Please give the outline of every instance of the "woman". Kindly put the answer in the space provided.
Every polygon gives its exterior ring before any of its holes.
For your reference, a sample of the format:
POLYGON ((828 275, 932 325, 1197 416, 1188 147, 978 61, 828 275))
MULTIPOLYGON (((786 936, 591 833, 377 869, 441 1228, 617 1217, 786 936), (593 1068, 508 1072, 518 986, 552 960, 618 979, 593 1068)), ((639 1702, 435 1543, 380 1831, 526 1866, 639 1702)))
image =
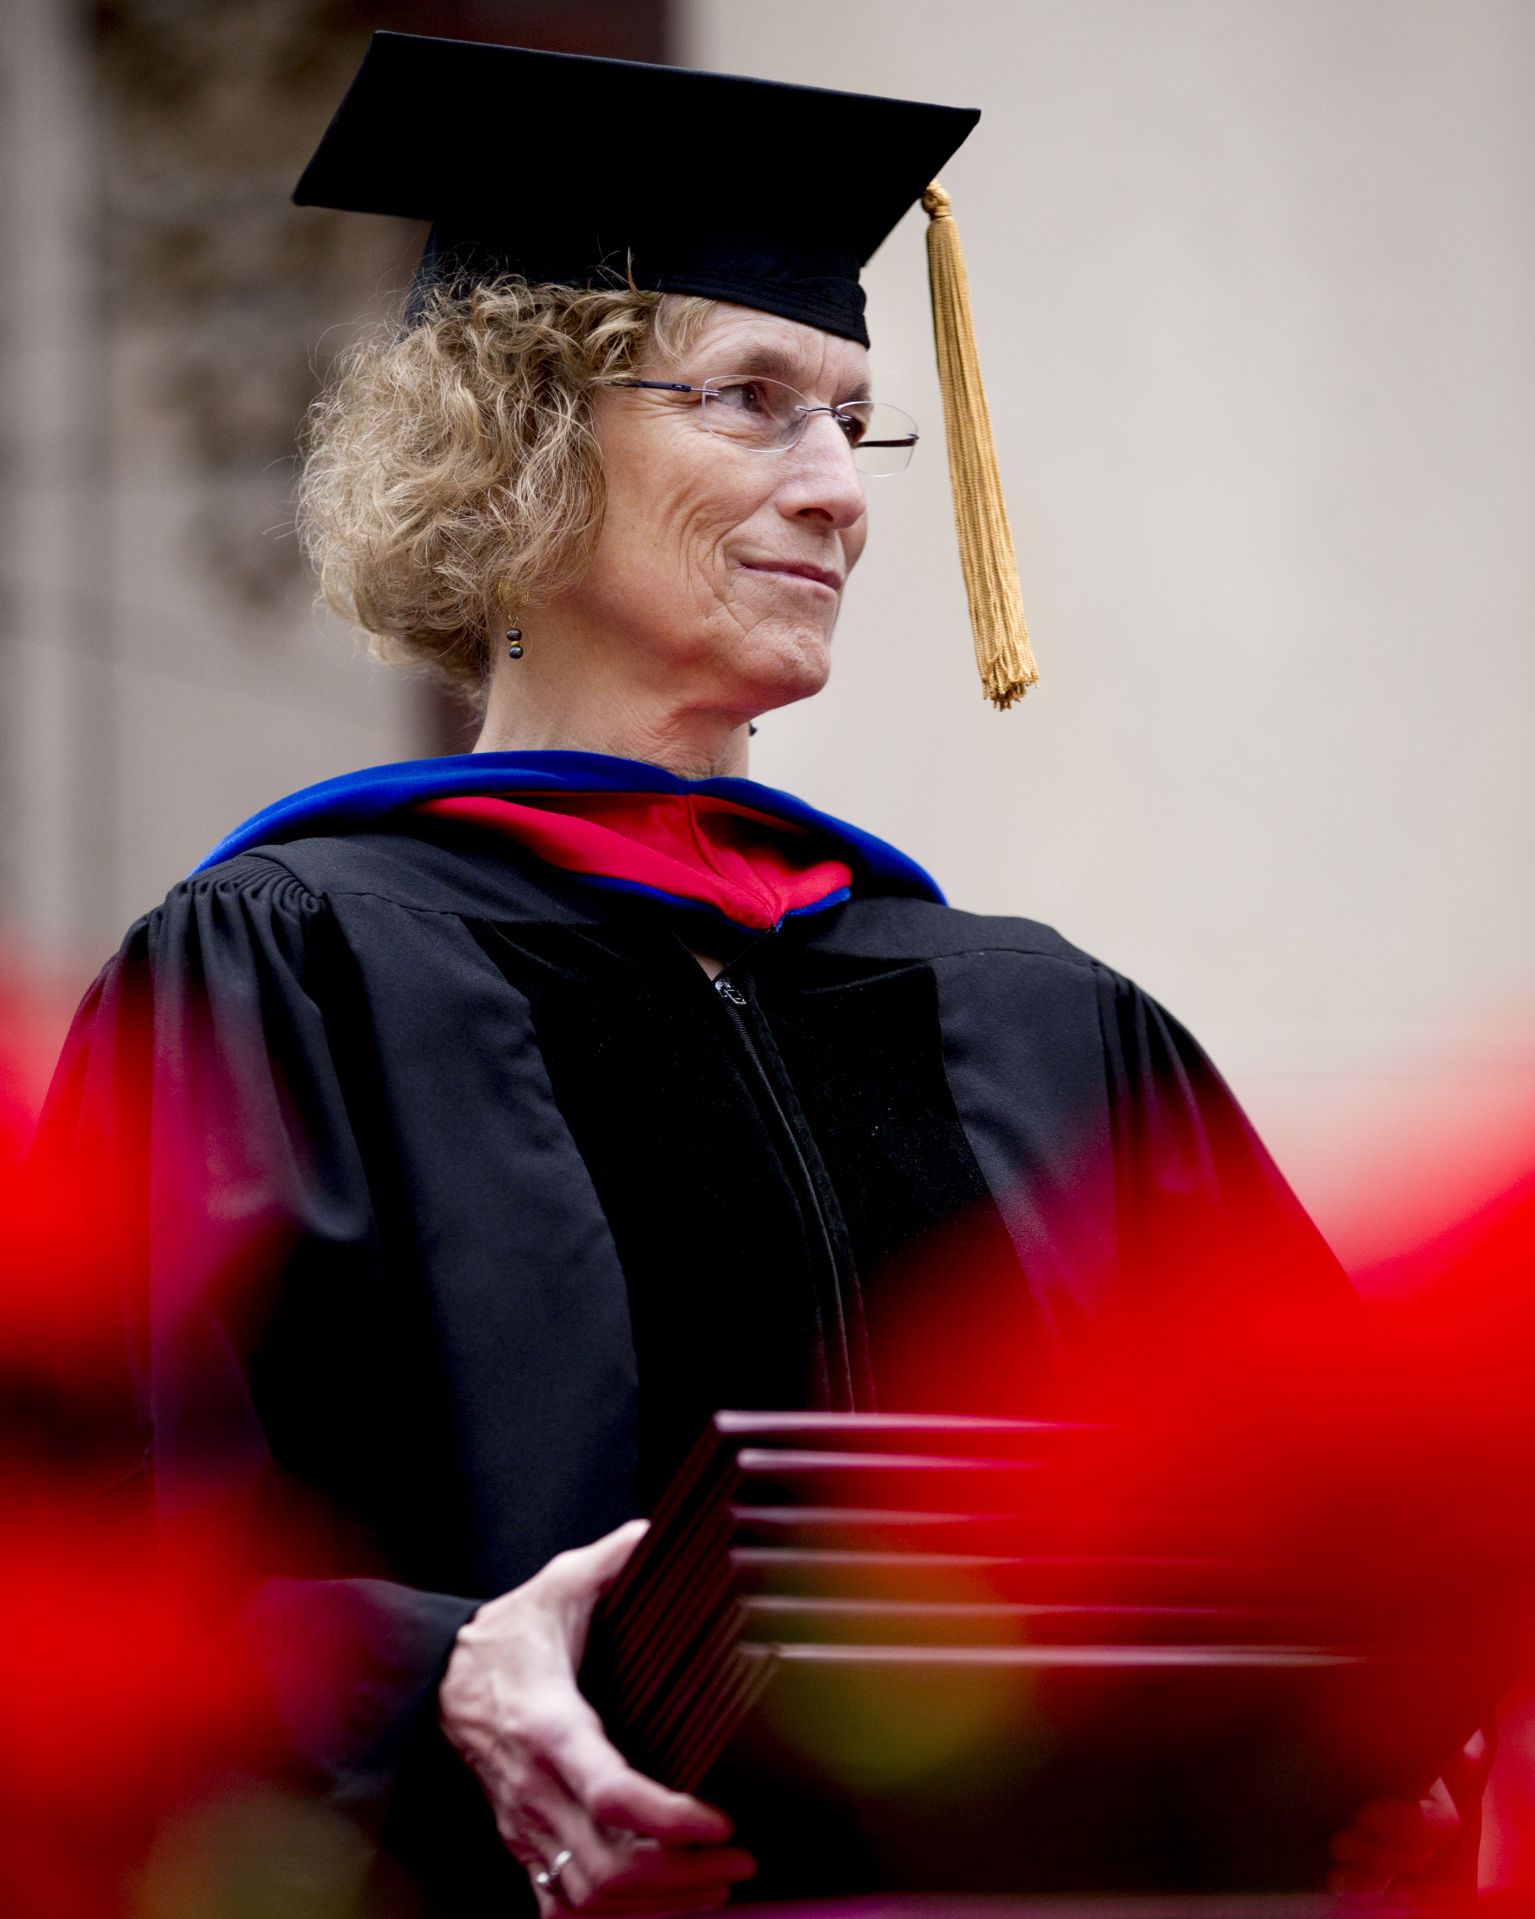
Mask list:
MULTIPOLYGON (((1342 1297, 1343 1279, 1197 1046, 1137 989, 1038 925, 952 913, 927 875, 889 846, 745 779, 751 720, 824 685, 840 597, 867 538, 864 475, 902 462, 915 429, 871 404, 857 269, 975 120, 954 110, 381 35, 300 188, 300 198, 436 219, 406 329, 355 354, 318 412, 303 510, 327 593, 388 651, 427 663, 484 701, 474 754, 335 780, 258 814, 134 930, 87 1000, 47 1116, 53 1137, 107 1150, 141 1074, 153 1085, 141 1403, 160 1496, 216 1478, 300 1488, 339 1523, 345 1544, 321 1581, 299 1562, 264 1586, 253 1614, 274 1658, 323 1639, 337 1685, 292 1728, 293 1749, 344 1803, 373 1810, 437 1911, 492 1911, 531 1877, 542 1910, 677 1911, 714 1907, 753 1870, 720 1812, 641 1777, 617 1755, 575 1683, 588 1617, 689 1443, 717 1406, 951 1407, 997 1310, 1019 1338, 1014 1397, 1102 1323, 1155 1331, 1157 1258, 1173 1242, 1218 1249, 1259 1223, 1300 1299, 1342 1297), (1004 1297, 960 1301, 917 1353, 908 1336, 921 1251, 959 1229, 968 1270, 1006 1275, 1004 1297), (511 101, 521 152, 553 152, 573 124, 592 136, 555 182, 498 198, 511 101), (784 194, 787 128, 841 192, 784 194), (265 1246, 256 1293, 211 1283, 226 1244, 265 1246), (167 1136, 217 1170, 209 1207, 177 1181, 167 1136), (451 101, 459 140, 399 138, 422 103, 451 101), (219 1244, 185 1272, 187 1206, 218 1212, 219 1244)), ((1440 1815, 1398 1809, 1344 1837, 1340 1857, 1364 1884, 1437 1850, 1440 1815)))

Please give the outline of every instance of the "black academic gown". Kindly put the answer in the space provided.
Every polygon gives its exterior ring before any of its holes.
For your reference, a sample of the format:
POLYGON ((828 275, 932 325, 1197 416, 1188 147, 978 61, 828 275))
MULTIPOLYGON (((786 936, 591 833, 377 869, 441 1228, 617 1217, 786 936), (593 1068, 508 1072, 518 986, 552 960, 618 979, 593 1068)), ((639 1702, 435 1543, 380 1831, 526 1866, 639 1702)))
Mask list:
POLYGON ((1029 1411, 1095 1328, 1134 1325, 1153 1368, 1169 1231, 1215 1248, 1260 1225, 1299 1298, 1341 1298, 1347 1284, 1212 1067, 1182 1028, 1134 986, 1042 926, 867 889, 845 905, 741 941, 716 985, 687 951, 688 928, 662 908, 595 891, 474 829, 415 822, 410 829, 311 838, 242 854, 187 881, 131 932, 83 1004, 44 1117, 43 1152, 113 1154, 143 1165, 142 1208, 129 1223, 136 1428, 159 1500, 224 1483, 256 1506, 294 1497, 329 1517, 336 1546, 322 1582, 306 1558, 275 1569, 251 1613, 279 1649, 340 1634, 351 1652, 338 1698, 294 1723, 295 1764, 336 1799, 378 1822, 443 1914, 519 1910, 526 1876, 502 1851, 477 1786, 435 1729, 435 1691, 456 1630, 478 1603, 648 1507, 702 1422, 718 1406, 1029 1411), (981 1351, 991 1401, 965 1405, 966 1354, 981 1351))

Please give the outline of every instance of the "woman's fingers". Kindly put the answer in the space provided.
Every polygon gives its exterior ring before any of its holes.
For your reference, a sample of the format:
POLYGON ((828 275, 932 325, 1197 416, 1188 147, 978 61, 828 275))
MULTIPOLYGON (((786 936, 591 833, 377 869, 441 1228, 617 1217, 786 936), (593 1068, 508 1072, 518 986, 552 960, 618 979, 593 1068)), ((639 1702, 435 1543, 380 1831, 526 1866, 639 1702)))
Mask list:
POLYGON ((566 1711, 543 1727, 541 1758, 556 1770, 573 1797, 583 1806, 595 1825, 676 1845, 720 1845, 731 1836, 731 1823, 725 1815, 686 1794, 661 1786, 629 1766, 604 1735, 596 1715, 574 1689, 566 1711))
POLYGON ((1336 1864, 1383 1880, 1420 1874, 1431 1862, 1438 1848, 1427 1846, 1394 1846, 1371 1841, 1360 1835, 1351 1832, 1338 1835, 1330 1850, 1336 1864))
POLYGON ((556 1776, 539 1768, 540 1777, 521 1786, 508 1805, 508 1823, 502 1827, 503 1837, 528 1869, 544 1912, 563 1908, 583 1912, 603 1910, 603 1892, 624 1873, 629 1863, 623 1841, 601 1832, 556 1776), (555 1887, 546 1889, 539 1876, 557 1867, 555 1887), (508 1825, 516 1835, 515 1844, 508 1836, 508 1825))
POLYGON ((586 1546, 567 1549, 550 1561, 539 1576, 551 1584, 580 1592, 585 1599, 593 1601, 611 1585, 648 1529, 648 1520, 639 1518, 630 1520, 586 1546))
POLYGON ((648 1520, 632 1519, 587 1546, 568 1549, 551 1560, 530 1584, 541 1586, 565 1616, 570 1635, 573 1664, 579 1664, 591 1615, 597 1600, 610 1588, 648 1529, 648 1520))
POLYGON ((1390 1879, 1352 1868, 1335 1867, 1327 1873, 1325 1884, 1327 1891, 1334 1894, 1373 1894, 1387 1891, 1390 1879))
POLYGON ((535 1789, 523 1777, 517 1781, 515 1818, 533 1814, 553 1839, 538 1863, 545 1865, 563 1849, 572 1855, 558 1877, 560 1903, 585 1914, 656 1914, 714 1910, 724 1903, 730 1887, 752 1876, 756 1863, 742 1849, 725 1846, 731 1827, 725 1816, 684 1794, 672 1792, 630 1768, 605 1737, 592 1709, 573 1692, 563 1711, 540 1719, 527 1751, 542 1778, 535 1789))
POLYGON ((740 1848, 710 1847, 697 1849, 664 1847, 648 1841, 623 1841, 612 1847, 612 1867, 604 1882, 604 1896, 661 1898, 679 1895, 699 1896, 749 1880, 755 1872, 755 1861, 740 1848))
POLYGON ((597 1914, 647 1914, 712 1910, 725 1903, 730 1887, 752 1876, 756 1863, 740 1849, 719 1847, 680 1848, 597 1828, 582 1807, 564 1795, 557 1808, 549 1851, 540 1863, 546 1867, 565 1852, 569 1855, 558 1876, 558 1902, 577 1912, 597 1914))
POLYGON ((1355 1817, 1354 1829, 1386 1845, 1437 1848, 1455 1837, 1460 1829, 1460 1818, 1442 1782, 1436 1782, 1435 1787, 1419 1801, 1388 1799, 1369 1802, 1355 1817))
POLYGON ((1376 1800, 1361 1808, 1351 1825, 1333 1838, 1330 1849, 1335 1865, 1328 1877, 1328 1889, 1337 1892, 1373 1892, 1386 1890, 1394 1881, 1419 1878, 1460 1831, 1460 1818, 1441 1781, 1422 1800, 1376 1800))
POLYGON ((584 1895, 569 1902, 571 1909, 579 1913, 606 1916, 666 1914, 715 1911, 727 1904, 738 1879, 716 1875, 690 1880, 625 1881, 600 1882, 584 1895))
POLYGON ((611 1902, 601 1901, 580 1909, 605 1919, 622 1919, 626 1915, 642 1916, 646 1919, 681 1919, 681 1915, 719 1911, 729 1902, 731 1888, 724 1883, 695 1892, 656 1893, 653 1901, 635 1895, 619 1895, 611 1902))
POLYGON ((1493 1758, 1493 1743, 1486 1729, 1479 1729, 1459 1752, 1446 1764, 1440 1783, 1452 1805, 1463 1797, 1476 1798, 1485 1787, 1493 1758))

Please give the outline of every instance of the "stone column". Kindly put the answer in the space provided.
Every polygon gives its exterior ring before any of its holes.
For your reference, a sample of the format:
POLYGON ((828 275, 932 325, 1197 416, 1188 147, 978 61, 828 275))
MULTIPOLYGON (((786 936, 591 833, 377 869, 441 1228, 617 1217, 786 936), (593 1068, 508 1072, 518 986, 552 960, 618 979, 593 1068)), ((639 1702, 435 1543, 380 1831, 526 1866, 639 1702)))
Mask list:
POLYGON ((107 513, 95 149, 86 45, 79 10, 65 0, 10 0, 0 15, 0 235, 0 379, 4 424, 0 448, 0 900, 0 928, 46 959, 63 955, 100 929, 93 907, 110 861, 113 834, 111 616, 106 564, 107 513))

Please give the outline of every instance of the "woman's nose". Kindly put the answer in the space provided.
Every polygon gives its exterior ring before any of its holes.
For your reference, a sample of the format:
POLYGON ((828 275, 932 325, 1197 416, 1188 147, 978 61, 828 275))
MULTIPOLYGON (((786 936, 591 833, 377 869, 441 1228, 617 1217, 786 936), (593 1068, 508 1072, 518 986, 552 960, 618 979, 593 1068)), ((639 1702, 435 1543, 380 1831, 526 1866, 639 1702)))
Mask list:
POLYGON ((806 419, 800 438, 781 455, 788 469, 779 496, 781 510, 790 518, 819 515, 839 527, 853 524, 866 510, 864 486, 844 430, 829 410, 815 412, 806 419))

